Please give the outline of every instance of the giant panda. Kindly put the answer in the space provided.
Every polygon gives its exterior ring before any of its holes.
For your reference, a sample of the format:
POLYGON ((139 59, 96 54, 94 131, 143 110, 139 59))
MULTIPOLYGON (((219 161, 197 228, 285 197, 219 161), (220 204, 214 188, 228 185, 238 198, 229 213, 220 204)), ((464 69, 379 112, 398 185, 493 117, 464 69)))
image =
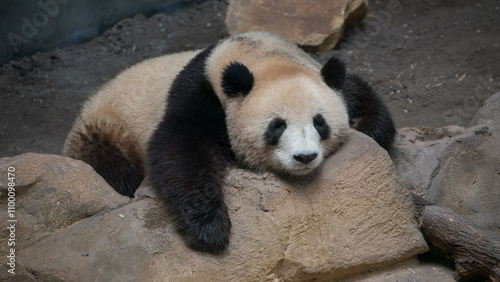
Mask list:
POLYGON ((334 56, 323 67, 295 45, 278 36, 263 32, 252 32, 226 38, 206 49, 162 56, 144 61, 126 70, 110 81, 94 96, 88 100, 65 141, 64 155, 87 162, 119 193, 131 197, 146 175, 159 192, 179 230, 192 249, 216 253, 223 251, 228 246, 231 225, 222 188, 227 166, 235 165, 259 171, 271 171, 279 175, 300 177, 309 174, 321 165, 324 159, 348 140, 351 127, 370 136, 384 148, 388 149, 395 133, 394 125, 388 110, 370 86, 357 76, 346 74, 344 64, 334 56))

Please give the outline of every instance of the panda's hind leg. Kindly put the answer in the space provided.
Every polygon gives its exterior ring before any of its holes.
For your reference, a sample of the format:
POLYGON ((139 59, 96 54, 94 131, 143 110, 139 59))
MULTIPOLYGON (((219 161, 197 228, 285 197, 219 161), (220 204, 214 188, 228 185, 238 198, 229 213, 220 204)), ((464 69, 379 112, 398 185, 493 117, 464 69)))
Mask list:
POLYGON ((346 101, 349 115, 350 125, 357 130, 364 133, 372 138, 382 147, 387 150, 390 148, 396 132, 394 123, 388 110, 381 99, 368 83, 356 75, 347 75, 343 85, 342 92, 346 101))
POLYGON ((143 160, 140 154, 140 148, 134 138, 126 133, 129 132, 121 126, 100 121, 85 123, 79 119, 67 137, 64 147, 64 155, 72 158, 81 160, 92 166, 96 172, 104 178, 116 191, 125 196, 132 197, 145 176, 143 160))
POLYGON ((349 118, 350 126, 355 129, 369 136, 373 139, 382 147, 388 151, 391 145, 396 132, 394 123, 388 110, 381 99, 368 83, 356 75, 346 74, 345 65, 340 59, 333 57, 322 68, 321 73, 326 84, 333 89, 337 90, 341 90, 347 107, 349 118))

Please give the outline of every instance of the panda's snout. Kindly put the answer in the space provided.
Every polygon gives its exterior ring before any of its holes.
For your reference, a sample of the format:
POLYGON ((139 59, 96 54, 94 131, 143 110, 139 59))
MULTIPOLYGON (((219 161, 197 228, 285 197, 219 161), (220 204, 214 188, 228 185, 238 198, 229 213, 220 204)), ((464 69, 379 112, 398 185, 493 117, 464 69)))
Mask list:
POLYGON ((304 164, 308 164, 316 158, 318 154, 317 153, 314 153, 310 154, 302 154, 294 155, 293 158, 298 161, 304 164))

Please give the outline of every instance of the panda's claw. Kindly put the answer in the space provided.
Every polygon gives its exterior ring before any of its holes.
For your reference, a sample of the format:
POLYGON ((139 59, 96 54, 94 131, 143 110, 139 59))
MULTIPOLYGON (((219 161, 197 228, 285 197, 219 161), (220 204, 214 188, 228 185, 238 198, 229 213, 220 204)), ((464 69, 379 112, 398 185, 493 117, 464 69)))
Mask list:
POLYGON ((188 244, 193 249, 199 251, 214 253, 220 253, 226 250, 226 249, 229 244, 229 240, 230 228, 225 227, 228 225, 229 221, 222 223, 223 227, 215 227, 219 223, 213 224, 207 224, 202 228, 205 230, 200 230, 190 236, 188 244))

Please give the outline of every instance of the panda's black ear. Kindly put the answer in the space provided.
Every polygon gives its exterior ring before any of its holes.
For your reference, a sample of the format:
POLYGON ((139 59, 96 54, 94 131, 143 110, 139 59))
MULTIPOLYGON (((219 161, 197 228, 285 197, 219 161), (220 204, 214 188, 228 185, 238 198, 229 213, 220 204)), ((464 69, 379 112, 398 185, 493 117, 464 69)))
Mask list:
POLYGON ((341 90, 344 84, 346 76, 345 65, 341 60, 336 57, 333 57, 327 61, 321 70, 321 74, 325 82, 329 87, 334 89, 341 90))
POLYGON ((246 66, 238 62, 233 62, 225 68, 222 75, 222 87, 225 94, 230 97, 234 97, 240 94, 247 95, 251 90, 253 88, 254 80, 253 74, 250 72, 246 66))

